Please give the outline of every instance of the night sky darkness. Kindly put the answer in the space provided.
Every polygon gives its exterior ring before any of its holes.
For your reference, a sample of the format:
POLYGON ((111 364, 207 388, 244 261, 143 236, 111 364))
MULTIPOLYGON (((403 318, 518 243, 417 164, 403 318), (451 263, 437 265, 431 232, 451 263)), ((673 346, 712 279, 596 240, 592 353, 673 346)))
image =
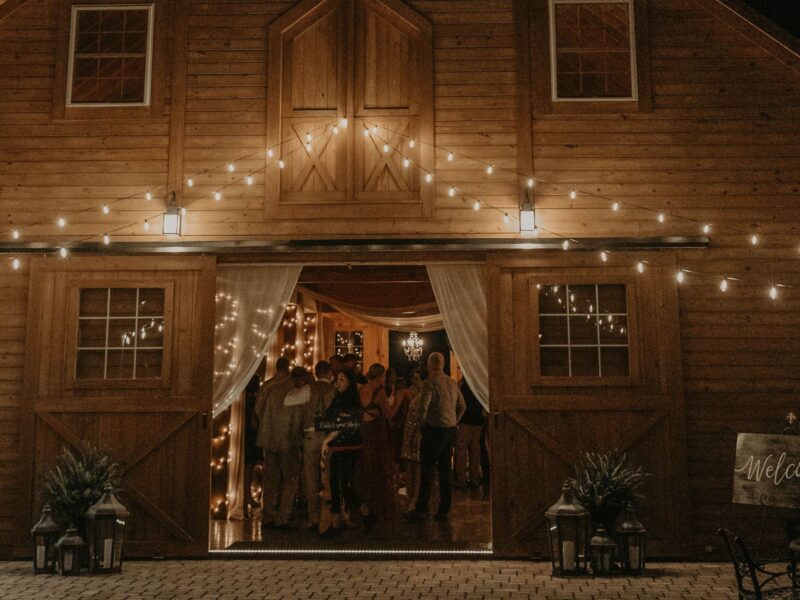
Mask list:
POLYGON ((788 32, 793 34, 796 37, 800 38, 800 0, 745 0, 746 4, 768 18, 788 32))

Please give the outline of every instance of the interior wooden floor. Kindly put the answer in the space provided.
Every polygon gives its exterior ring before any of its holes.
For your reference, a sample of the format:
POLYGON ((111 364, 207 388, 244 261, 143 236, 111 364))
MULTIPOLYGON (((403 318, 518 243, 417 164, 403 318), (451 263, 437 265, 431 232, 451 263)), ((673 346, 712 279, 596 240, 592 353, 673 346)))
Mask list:
MULTIPOLYGON (((452 507, 448 521, 443 524, 429 519, 425 524, 411 524, 400 516, 379 523, 368 535, 364 534, 360 520, 354 519, 354 528, 343 530, 343 539, 335 540, 321 538, 316 531, 303 528, 302 507, 298 507, 293 525, 284 529, 262 529, 259 515, 240 521, 212 520, 210 526, 210 550, 239 549, 272 549, 296 551, 331 548, 404 550, 482 550, 491 549, 491 507, 489 499, 484 497, 481 489, 454 489, 452 507)), ((433 498, 430 506, 435 507, 437 498, 433 498)), ((398 496, 398 503, 402 505, 403 496, 398 496)))

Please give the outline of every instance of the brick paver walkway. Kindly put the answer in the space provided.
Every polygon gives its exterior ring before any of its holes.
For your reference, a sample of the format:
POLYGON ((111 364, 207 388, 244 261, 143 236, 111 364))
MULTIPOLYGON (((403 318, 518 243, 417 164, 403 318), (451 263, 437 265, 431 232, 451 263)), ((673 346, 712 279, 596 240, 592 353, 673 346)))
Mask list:
POLYGON ((29 563, 0 561, 0 598, 6 600, 31 598, 120 600, 125 599, 304 599, 327 600, 376 599, 525 599, 560 599, 625 600, 662 598, 716 600, 735 599, 732 568, 725 564, 652 564, 649 576, 639 578, 587 579, 564 580, 550 577, 546 563, 498 561, 402 561, 199 560, 195 561, 126 562, 122 575, 63 577, 56 575, 32 575, 29 563))

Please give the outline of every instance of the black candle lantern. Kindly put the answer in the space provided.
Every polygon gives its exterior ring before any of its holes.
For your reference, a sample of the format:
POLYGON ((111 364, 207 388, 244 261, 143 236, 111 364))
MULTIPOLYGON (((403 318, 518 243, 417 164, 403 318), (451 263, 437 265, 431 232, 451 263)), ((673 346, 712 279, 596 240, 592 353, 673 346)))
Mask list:
POLYGON ((103 495, 97 503, 90 507, 86 514, 88 524, 90 569, 96 573, 103 573, 120 572, 122 567, 122 553, 126 526, 129 510, 115 497, 112 484, 106 484, 103 495))
POLYGON ((74 528, 69 528, 66 533, 57 543, 59 569, 62 576, 70 576, 79 574, 82 566, 82 557, 85 544, 84 540, 79 536, 74 528))
POLYGON ((548 509, 545 514, 550 545, 553 574, 558 576, 585 574, 587 569, 589 533, 589 513, 579 502, 574 499, 569 482, 564 482, 560 499, 548 509))
POLYGON ((592 572, 593 576, 606 576, 611 573, 612 559, 616 544, 601 524, 597 529, 590 541, 590 545, 592 572))
POLYGON ((31 531, 33 548, 33 561, 34 573, 38 574, 47 573, 53 573, 55 570, 56 558, 56 542, 60 533, 59 527, 52 517, 52 512, 49 504, 44 506, 40 519, 34 526, 31 531))
POLYGON ((645 551, 646 531, 643 525, 637 518, 632 505, 630 502, 622 515, 616 529, 617 536, 620 546, 620 551, 622 571, 629 574, 643 574, 645 567, 645 551))

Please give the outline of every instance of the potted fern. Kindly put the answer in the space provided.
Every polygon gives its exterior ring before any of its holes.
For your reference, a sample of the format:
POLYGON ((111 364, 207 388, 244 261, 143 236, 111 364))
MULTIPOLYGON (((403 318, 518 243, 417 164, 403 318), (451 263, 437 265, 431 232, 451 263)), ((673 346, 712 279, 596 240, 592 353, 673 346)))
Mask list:
POLYGON ((50 505, 56 522, 64 529, 74 527, 82 536, 86 536, 86 511, 102 497, 105 484, 111 484, 115 489, 119 489, 121 471, 119 466, 108 453, 89 442, 84 441, 75 453, 65 446, 55 464, 44 476, 43 501, 50 505))
POLYGON ((641 466, 631 466, 626 454, 613 450, 604 452, 586 452, 579 463, 574 469, 576 475, 570 482, 574 497, 589 511, 594 527, 602 526, 608 531, 614 531, 617 518, 629 503, 635 505, 641 497, 638 491, 646 475, 641 466))

